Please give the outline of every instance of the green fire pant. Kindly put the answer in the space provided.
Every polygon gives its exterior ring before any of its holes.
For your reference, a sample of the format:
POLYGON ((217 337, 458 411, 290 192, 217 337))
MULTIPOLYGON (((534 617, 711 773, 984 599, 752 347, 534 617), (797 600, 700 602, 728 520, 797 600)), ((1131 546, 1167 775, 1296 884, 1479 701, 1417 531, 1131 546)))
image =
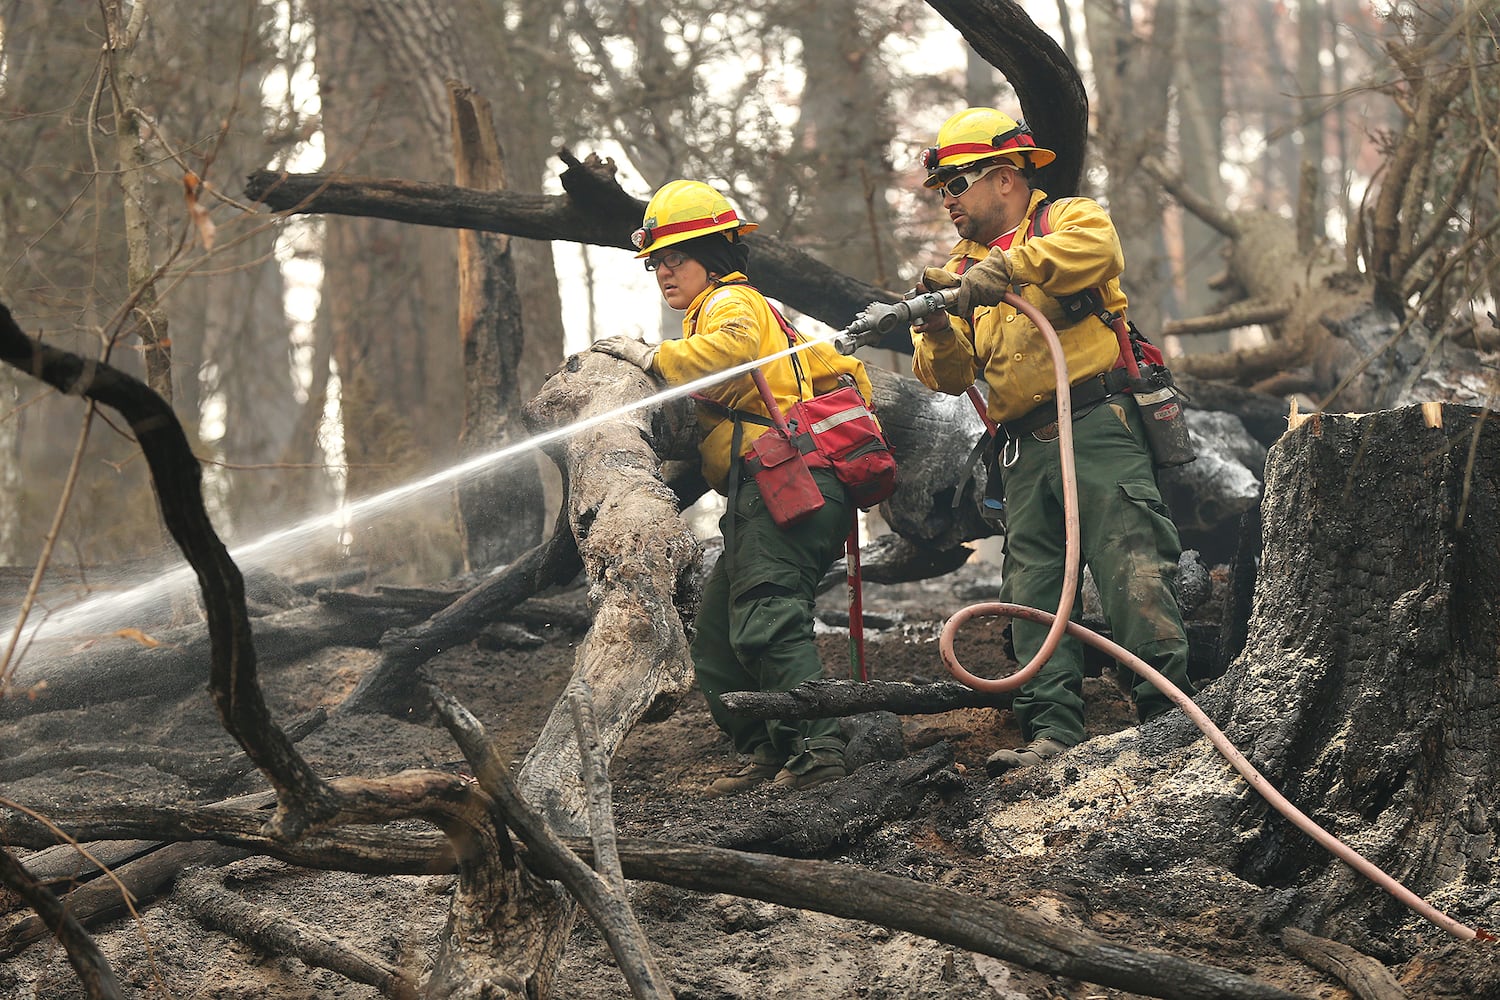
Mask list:
POLYGON ((826 501, 818 513, 785 530, 774 524, 752 479, 740 486, 734 503, 719 523, 731 545, 715 565, 704 588, 691 651, 697 678, 715 722, 729 735, 738 750, 766 763, 782 763, 794 774, 843 760, 844 743, 835 719, 789 721, 746 719, 728 712, 719 698, 724 692, 742 690, 783 691, 822 676, 822 665, 813 640, 813 607, 818 583, 843 550, 852 511, 843 488, 829 469, 812 472, 826 501))
MULTIPOLYGON (((1075 466, 1080 509, 1082 562, 1090 568, 1099 591, 1104 616, 1117 643, 1144 660, 1189 695, 1195 693, 1187 677, 1187 641, 1175 593, 1180 541, 1158 489, 1135 400, 1121 395, 1102 404, 1073 422, 1075 466)), ((1057 609, 1065 571, 1063 491, 1055 424, 1036 435, 1023 435, 1015 462, 1004 470, 1008 530, 1000 600, 1049 611, 1057 609)), ((1081 642, 1066 636, 1050 659, 1016 697, 1012 706, 1025 739, 1050 738, 1071 746, 1084 740, 1083 653, 1081 642)), ((1037 623, 1015 620, 1012 624, 1014 647, 1023 665, 1040 649, 1048 629, 1037 623)), ((1142 721, 1173 706, 1149 681, 1136 677, 1131 695, 1142 721)), ((1072 618, 1081 618, 1081 601, 1075 601, 1072 618)))

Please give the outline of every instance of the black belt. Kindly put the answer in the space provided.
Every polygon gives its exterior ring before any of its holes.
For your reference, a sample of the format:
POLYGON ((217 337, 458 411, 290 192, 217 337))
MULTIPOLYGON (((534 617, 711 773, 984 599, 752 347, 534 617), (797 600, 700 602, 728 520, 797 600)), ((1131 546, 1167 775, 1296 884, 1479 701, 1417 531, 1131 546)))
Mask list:
MULTIPOLYGON (((1091 377, 1073 386, 1070 392, 1071 410, 1076 417, 1086 408, 1091 407, 1125 391, 1129 387, 1130 375, 1126 369, 1116 368, 1091 377)), ((1002 423, 1001 427, 1007 438, 1013 440, 1034 432, 1057 420, 1056 400, 1049 400, 1014 420, 1002 423)))

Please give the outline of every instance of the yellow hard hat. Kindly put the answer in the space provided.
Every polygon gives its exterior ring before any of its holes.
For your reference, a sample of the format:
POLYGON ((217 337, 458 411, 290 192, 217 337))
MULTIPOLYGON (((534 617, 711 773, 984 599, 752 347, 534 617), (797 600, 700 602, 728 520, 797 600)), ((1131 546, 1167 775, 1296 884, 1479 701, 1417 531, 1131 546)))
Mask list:
POLYGON ((940 128, 936 145, 929 147, 922 152, 919 163, 929 171, 923 186, 936 188, 946 179, 969 165, 1003 156, 1020 166, 1043 167, 1057 158, 1053 151, 1036 146, 1028 126, 993 108, 971 107, 954 114, 940 128))
POLYGON ((638 248, 637 258, 643 258, 660 249, 700 236, 717 232, 736 231, 744 235, 758 229, 758 224, 742 221, 724 196, 705 182, 686 180, 674 180, 658 189, 647 206, 641 228, 632 233, 632 243, 638 248))

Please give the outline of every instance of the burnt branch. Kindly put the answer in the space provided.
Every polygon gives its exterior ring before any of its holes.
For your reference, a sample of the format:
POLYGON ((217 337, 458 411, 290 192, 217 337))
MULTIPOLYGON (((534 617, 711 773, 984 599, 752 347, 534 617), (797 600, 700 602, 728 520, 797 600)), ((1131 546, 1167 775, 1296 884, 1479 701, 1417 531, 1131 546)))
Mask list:
MULTIPOLYGON (((248 177, 246 196, 276 211, 298 214, 334 214, 381 218, 413 224, 504 233, 539 240, 560 240, 634 251, 629 236, 639 225, 646 203, 627 194, 595 158, 582 163, 565 153, 569 168, 561 177, 566 194, 556 196, 502 191, 482 191, 449 185, 393 179, 258 171, 248 177)), ((846 325, 871 301, 897 301, 899 294, 853 278, 774 237, 759 233, 747 237, 753 256, 757 288, 795 309, 838 328, 846 325)), ((902 328, 879 346, 911 352, 910 338, 902 328)))
MULTIPOLYGON (((706 892, 724 892, 903 930, 1034 969, 1149 996, 1201 1000, 1289 1000, 1296 996, 1239 974, 1158 952, 1140 951, 1099 938, 1080 928, 1058 926, 1028 913, 988 900, 978 900, 943 887, 843 865, 786 859, 721 849, 651 841, 621 841, 622 862, 626 876, 706 892)), ((587 850, 586 841, 573 841, 577 850, 587 850)))
POLYGON ((738 715, 761 719, 839 718, 876 711, 888 711, 900 715, 932 714, 973 707, 1008 708, 1013 696, 1009 691, 993 694, 977 691, 955 681, 922 684, 878 681, 860 682, 824 679, 806 682, 786 692, 743 691, 725 692, 722 697, 726 708, 738 715))
POLYGON ((252 905, 230 889, 216 872, 200 870, 179 881, 175 896, 201 925, 218 930, 251 944, 266 954, 292 956, 310 966, 329 969, 353 981, 369 985, 393 1000, 417 1000, 417 984, 402 970, 345 944, 314 925, 252 905))

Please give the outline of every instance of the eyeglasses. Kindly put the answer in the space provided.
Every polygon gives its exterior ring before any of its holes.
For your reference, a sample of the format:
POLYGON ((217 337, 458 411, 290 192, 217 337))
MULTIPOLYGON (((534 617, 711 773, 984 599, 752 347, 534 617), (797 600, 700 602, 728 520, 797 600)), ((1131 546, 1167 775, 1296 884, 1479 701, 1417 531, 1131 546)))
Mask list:
POLYGON ((939 186, 938 190, 946 196, 959 198, 981 179, 988 174, 1010 164, 1002 163, 996 163, 974 170, 967 171, 958 174, 939 186))
POLYGON ((644 259, 644 267, 649 272, 654 272, 660 267, 664 266, 674 271, 691 259, 688 255, 679 251, 671 250, 658 254, 654 254, 644 259))

